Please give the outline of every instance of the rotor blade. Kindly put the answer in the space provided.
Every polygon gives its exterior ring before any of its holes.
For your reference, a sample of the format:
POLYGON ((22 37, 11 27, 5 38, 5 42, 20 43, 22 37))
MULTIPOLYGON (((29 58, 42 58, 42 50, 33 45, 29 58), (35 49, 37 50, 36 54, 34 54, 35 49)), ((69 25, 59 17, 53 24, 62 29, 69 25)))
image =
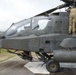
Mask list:
POLYGON ((63 7, 68 7, 70 5, 68 4, 64 4, 60 5, 54 8, 44 12, 37 15, 35 16, 46 15, 47 15, 58 9, 65 8, 63 7))
POLYGON ((60 0, 66 3, 72 3, 76 2, 76 0, 60 0))

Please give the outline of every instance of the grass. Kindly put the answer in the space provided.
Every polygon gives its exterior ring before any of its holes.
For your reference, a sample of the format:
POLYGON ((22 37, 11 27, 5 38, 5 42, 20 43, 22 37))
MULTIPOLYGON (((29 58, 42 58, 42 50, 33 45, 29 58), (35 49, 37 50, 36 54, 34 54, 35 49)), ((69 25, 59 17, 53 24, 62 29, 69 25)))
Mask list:
POLYGON ((15 54, 13 54, 6 51, 8 50, 4 49, 0 49, 0 62, 2 62, 15 56, 15 54))
MULTIPOLYGON (((15 54, 10 53, 6 51, 8 50, 4 49, 0 49, 0 62, 2 62, 11 58, 15 56, 15 54)), ((37 58, 37 57, 35 53, 33 52, 31 52, 31 54, 36 60, 37 58)), ((24 51, 18 51, 15 53, 22 53, 24 51)), ((11 52, 14 52, 16 50, 11 50, 11 52)))

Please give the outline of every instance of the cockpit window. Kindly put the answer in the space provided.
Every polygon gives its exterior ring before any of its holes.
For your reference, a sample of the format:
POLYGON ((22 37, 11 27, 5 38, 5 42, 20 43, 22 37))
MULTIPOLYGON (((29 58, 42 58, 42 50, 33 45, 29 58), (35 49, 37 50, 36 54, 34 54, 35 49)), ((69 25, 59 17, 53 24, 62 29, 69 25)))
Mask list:
POLYGON ((30 23, 27 24, 17 29, 17 32, 20 32, 25 30, 29 28, 30 27, 30 23))
POLYGON ((15 23, 14 23, 8 28, 6 32, 6 36, 10 36, 20 32, 25 30, 29 28, 30 30, 31 24, 31 19, 26 19, 28 20, 23 20, 19 22, 15 23))
MULTIPOLYGON (((43 19, 35 21, 35 23, 32 23, 32 30, 43 30, 47 25, 48 21, 51 21, 47 19, 43 19)), ((34 21, 33 20, 33 22, 34 22, 34 21)))
POLYGON ((38 21, 39 29, 40 30, 42 30, 46 27, 49 20, 45 19, 44 20, 40 20, 38 21))

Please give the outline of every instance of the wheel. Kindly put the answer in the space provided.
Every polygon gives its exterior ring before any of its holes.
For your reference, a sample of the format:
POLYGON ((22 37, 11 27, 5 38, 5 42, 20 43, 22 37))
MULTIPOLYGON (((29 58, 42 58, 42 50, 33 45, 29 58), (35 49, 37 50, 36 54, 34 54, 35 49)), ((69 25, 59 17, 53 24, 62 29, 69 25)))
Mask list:
POLYGON ((46 69, 50 72, 58 72, 60 68, 60 67, 59 63, 55 62, 51 60, 49 60, 46 64, 46 69))

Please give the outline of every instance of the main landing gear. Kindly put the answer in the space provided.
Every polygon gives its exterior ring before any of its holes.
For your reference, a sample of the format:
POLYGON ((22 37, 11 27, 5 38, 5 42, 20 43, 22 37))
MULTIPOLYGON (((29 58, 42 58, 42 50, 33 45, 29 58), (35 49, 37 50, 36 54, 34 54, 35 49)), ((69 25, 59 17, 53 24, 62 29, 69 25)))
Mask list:
POLYGON ((61 69, 60 68, 59 62, 58 62, 53 61, 52 57, 53 59, 53 54, 51 53, 52 54, 42 53, 35 53, 38 54, 41 58, 41 59, 44 63, 45 65, 46 63, 46 68, 50 73, 53 72, 57 72, 61 69))
POLYGON ((53 60, 49 60, 46 64, 46 69, 50 72, 58 72, 60 70, 60 66, 58 62, 54 62, 53 60))

